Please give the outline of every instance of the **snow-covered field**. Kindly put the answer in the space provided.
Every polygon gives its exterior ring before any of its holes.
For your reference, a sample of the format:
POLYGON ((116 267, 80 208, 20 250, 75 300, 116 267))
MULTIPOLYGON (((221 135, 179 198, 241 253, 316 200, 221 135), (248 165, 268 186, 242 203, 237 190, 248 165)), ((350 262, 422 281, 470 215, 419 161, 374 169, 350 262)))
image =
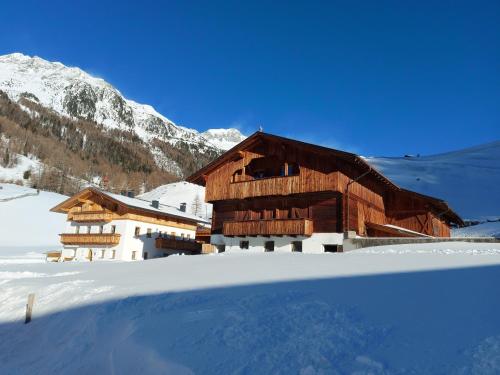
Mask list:
MULTIPOLYGON (((58 234, 62 232, 65 227, 65 215, 49 212, 50 209, 67 198, 66 196, 55 193, 40 191, 38 194, 35 189, 9 184, 0 183, 0 247, 35 246, 45 246, 45 251, 60 247, 58 234)), ((0 249, 0 257, 3 255, 0 249)))
POLYGON ((224 254, 201 256, 175 256, 141 262, 55 263, 28 263, 14 260, 25 252, 3 250, 4 257, 11 256, 11 261, 0 265, 0 374, 114 373, 119 374, 389 374, 499 374, 500 368, 500 244, 443 243, 431 244, 387 246, 340 254, 224 254), (36 293, 33 321, 27 325, 22 324, 27 294, 36 293))

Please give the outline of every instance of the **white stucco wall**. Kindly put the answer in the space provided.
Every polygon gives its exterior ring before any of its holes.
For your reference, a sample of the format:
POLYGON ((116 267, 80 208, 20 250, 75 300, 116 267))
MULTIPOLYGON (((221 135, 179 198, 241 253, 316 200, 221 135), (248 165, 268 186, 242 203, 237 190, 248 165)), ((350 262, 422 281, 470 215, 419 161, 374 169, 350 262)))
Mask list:
MULTIPOLYGON (((92 261, 107 260, 113 260, 113 251, 115 251, 115 256, 114 260, 119 260, 128 261, 133 260, 133 252, 135 252, 135 260, 140 260, 144 259, 144 253, 148 253, 148 259, 159 257, 172 252, 165 249, 156 249, 155 244, 155 240, 158 236, 159 232, 171 234, 173 231, 179 238, 183 233, 185 238, 189 237, 195 239, 195 230, 191 230, 162 225, 153 224, 132 220, 115 220, 109 223, 103 224, 103 233, 112 233, 111 226, 116 225, 115 233, 121 235, 119 244, 115 246, 101 246, 97 245, 79 246, 64 246, 63 253, 63 257, 71 257, 75 256, 75 260, 87 261, 90 248, 93 253, 92 261), (135 236, 135 230, 136 226, 140 228, 139 236, 135 236), (147 229, 151 229, 151 237, 147 236, 147 229), (102 257, 102 250, 104 250, 104 257, 102 257)), ((100 234, 100 224, 94 223, 83 223, 67 222, 65 233, 76 233, 76 226, 80 227, 79 233, 83 234, 88 233, 87 228, 90 225, 90 233, 100 234)))
POLYGON ((302 241, 302 252, 307 253, 320 253, 324 252, 324 245, 343 245, 343 233, 315 233, 309 237, 302 236, 292 237, 285 236, 281 237, 264 237, 260 236, 254 237, 228 237, 221 235, 211 235, 211 244, 216 245, 225 245, 225 251, 230 252, 265 252, 264 244, 268 241, 274 241, 274 252, 292 252, 292 242, 297 241, 302 241), (249 246, 248 250, 240 248, 240 241, 249 241, 249 246))

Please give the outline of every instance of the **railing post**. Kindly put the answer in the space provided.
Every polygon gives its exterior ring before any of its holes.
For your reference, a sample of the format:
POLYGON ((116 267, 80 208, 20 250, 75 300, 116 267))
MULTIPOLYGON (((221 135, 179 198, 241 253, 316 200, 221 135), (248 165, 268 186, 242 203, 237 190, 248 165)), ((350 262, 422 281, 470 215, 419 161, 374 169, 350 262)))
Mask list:
POLYGON ((26 307, 26 311, 25 324, 29 323, 31 320, 32 316, 32 312, 35 296, 35 294, 34 293, 30 293, 28 296, 28 301, 26 307))

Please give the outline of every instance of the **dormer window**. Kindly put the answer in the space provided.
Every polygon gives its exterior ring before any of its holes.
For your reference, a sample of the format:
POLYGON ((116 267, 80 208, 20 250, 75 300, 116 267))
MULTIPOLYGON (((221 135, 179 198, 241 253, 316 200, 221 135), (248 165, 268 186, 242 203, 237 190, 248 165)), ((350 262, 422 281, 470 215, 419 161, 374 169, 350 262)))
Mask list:
MULTIPOLYGON (((252 160, 246 167, 246 175, 251 176, 255 179, 269 178, 274 177, 282 177, 299 175, 299 165, 293 162, 289 163, 283 160, 273 157, 261 157, 252 160)), ((233 176, 233 183, 235 180, 235 176, 238 171, 233 176)))

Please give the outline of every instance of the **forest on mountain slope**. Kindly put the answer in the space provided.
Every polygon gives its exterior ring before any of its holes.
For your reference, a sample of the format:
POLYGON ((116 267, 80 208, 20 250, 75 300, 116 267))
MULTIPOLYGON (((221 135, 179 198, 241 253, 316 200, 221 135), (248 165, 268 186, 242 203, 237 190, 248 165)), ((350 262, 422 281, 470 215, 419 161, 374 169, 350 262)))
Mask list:
MULTIPOLYGON (((164 170, 157 165, 148 145, 132 132, 114 129, 107 129, 97 123, 83 119, 65 117, 38 104, 36 97, 28 93, 22 95, 18 102, 11 101, 5 92, 0 91, 0 165, 7 168, 15 168, 19 154, 41 161, 35 171, 31 169, 24 171, 23 178, 32 187, 64 194, 72 194, 81 189, 86 183, 107 181, 106 189, 117 192, 127 190, 137 192, 146 191, 163 184, 179 180, 182 176, 177 176, 164 170)), ((157 139, 152 142, 165 156, 179 165, 183 176, 191 174, 218 156, 215 151, 207 153, 198 152, 181 141, 172 144, 157 139)))

